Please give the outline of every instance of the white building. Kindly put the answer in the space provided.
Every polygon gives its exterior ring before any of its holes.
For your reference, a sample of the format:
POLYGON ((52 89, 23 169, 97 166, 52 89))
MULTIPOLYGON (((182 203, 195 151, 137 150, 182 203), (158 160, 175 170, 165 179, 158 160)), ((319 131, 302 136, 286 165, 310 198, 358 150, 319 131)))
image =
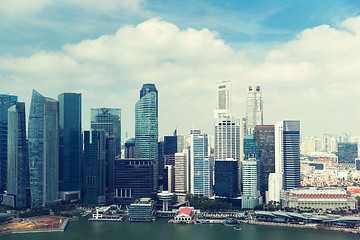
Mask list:
POLYGON ((214 113, 214 117, 215 119, 225 114, 230 114, 232 110, 231 91, 231 82, 229 81, 221 81, 223 82, 219 82, 215 85, 217 86, 216 101, 216 105, 214 113))
POLYGON ((177 193, 181 193, 185 194, 189 192, 189 151, 186 149, 181 152, 177 153, 175 153, 175 192, 177 193))
POLYGON ((263 125, 263 103, 261 90, 260 86, 249 86, 247 91, 246 104, 246 130, 247 128, 246 134, 248 135, 253 133, 256 125, 263 125))
POLYGON ((331 188, 318 189, 314 187, 315 188, 298 188, 292 189, 283 193, 281 199, 282 207, 299 208, 303 209, 307 208, 327 210, 326 209, 332 210, 341 208, 343 209, 352 210, 357 208, 357 201, 353 195, 349 193, 347 193, 345 189, 331 188))

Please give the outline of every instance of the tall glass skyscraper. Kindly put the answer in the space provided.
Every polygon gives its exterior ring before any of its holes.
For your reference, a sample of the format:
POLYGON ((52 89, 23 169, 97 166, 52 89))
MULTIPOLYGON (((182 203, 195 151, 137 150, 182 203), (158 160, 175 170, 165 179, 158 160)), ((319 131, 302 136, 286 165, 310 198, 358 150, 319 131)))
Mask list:
POLYGON ((8 109, 12 106, 16 104, 17 100, 17 96, 1 94, 0 97, 0 194, 1 194, 6 190, 7 178, 7 145, 8 113, 8 109))
POLYGON ((191 155, 190 160, 190 191, 192 194, 203 195, 209 198, 212 194, 211 177, 210 163, 208 155, 208 139, 207 134, 202 134, 201 130, 195 129, 190 130, 191 141, 190 152, 191 155))
POLYGON ((60 199, 69 201, 76 199, 80 199, 81 183, 81 172, 82 150, 81 120, 81 93, 63 93, 58 96, 59 106, 59 134, 60 138, 59 161, 59 189, 60 199))
POLYGON ((97 205, 106 203, 105 202, 106 170, 105 164, 106 162, 106 134, 105 130, 93 130, 89 131, 85 131, 84 134, 84 195, 83 199, 85 203, 97 205))
MULTIPOLYGON (((143 159, 154 159, 156 163, 156 167, 155 171, 157 172, 158 144, 158 92, 154 84, 144 84, 140 92, 140 100, 136 103, 135 108, 135 157, 143 159)), ((154 190, 158 189, 157 188, 157 183, 154 183, 154 190)), ((154 175, 156 176, 154 181, 157 182, 157 174, 154 175)))
POLYGON ((246 134, 248 135, 253 133, 256 125, 263 125, 263 102, 262 97, 261 90, 260 86, 249 86, 248 88, 246 102, 246 134))
POLYGON ((40 207, 59 199, 58 189, 59 185, 59 112, 58 103, 56 100, 42 96, 41 94, 34 90, 33 90, 30 109, 28 132, 29 156, 30 181, 31 197, 31 203, 33 207, 40 207))
POLYGON ((91 129, 96 130, 105 130, 106 132, 106 136, 115 138, 116 156, 120 156, 121 152, 121 109, 117 108, 92 108, 91 111, 91 129))
POLYGON ((8 147, 7 186, 7 194, 5 198, 5 204, 14 207, 21 208, 30 207, 30 189, 29 172, 28 147, 26 137, 25 105, 22 101, 13 106, 8 109, 8 147))

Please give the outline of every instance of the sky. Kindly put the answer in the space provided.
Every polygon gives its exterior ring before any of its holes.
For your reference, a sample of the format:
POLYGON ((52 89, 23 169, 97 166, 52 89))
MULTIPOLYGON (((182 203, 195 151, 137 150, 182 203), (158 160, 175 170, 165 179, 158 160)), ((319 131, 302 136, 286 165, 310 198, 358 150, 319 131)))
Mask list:
POLYGON ((281 120, 296 119, 301 121, 301 132, 305 135, 318 135, 324 133, 337 133, 360 134, 360 0, 333 0, 321 1, 299 0, 214 1, 196 0, 109 0, 105 1, 89 0, 0 0, 0 93, 7 93, 16 95, 30 107, 32 88, 46 96, 56 99, 62 92, 82 92, 83 130, 90 129, 90 109, 97 107, 122 108, 122 136, 134 137, 134 107, 139 98, 139 92, 143 83, 155 83, 159 93, 159 136, 171 135, 176 127, 179 134, 188 135, 191 128, 198 128, 213 135, 213 114, 215 103, 216 82, 227 80, 232 81, 233 111, 238 116, 245 116, 246 88, 251 85, 260 85, 263 91, 264 111, 264 124, 273 124, 281 120))

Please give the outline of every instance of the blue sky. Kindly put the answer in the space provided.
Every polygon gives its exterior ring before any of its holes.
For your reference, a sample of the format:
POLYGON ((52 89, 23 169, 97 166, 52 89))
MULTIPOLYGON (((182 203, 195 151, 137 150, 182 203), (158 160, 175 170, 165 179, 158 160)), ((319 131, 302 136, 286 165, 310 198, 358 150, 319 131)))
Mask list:
POLYGON ((160 96, 160 135, 170 134, 176 126, 180 133, 186 134, 195 121, 195 126, 212 134, 212 113, 215 103, 215 83, 224 80, 233 81, 234 111, 240 116, 245 116, 244 107, 246 86, 256 84, 264 86, 265 123, 271 124, 284 119, 301 119, 303 132, 308 136, 328 132, 344 132, 360 134, 360 115, 351 110, 360 106, 356 104, 360 92, 354 90, 359 86, 357 66, 360 55, 358 49, 360 2, 355 0, 299 1, 270 0, 264 1, 213 1, 185 0, 181 1, 111 0, 103 2, 92 0, 35 0, 26 2, 19 0, 0 0, 0 80, 2 92, 15 94, 29 106, 31 90, 36 87, 43 95, 55 98, 63 91, 78 91, 83 93, 84 128, 88 127, 90 107, 119 107, 123 109, 123 131, 133 135, 134 106, 142 83, 153 82, 158 86, 160 96))

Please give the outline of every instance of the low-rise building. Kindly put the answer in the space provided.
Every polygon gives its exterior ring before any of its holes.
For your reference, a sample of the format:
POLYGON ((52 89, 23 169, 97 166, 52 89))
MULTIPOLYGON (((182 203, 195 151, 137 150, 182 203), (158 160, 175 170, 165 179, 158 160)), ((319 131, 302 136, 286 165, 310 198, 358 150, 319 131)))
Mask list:
POLYGON ((195 221, 196 219, 196 214, 194 208, 190 207, 183 207, 179 209, 179 211, 175 217, 174 220, 178 222, 188 222, 195 221))
POLYGON ((348 193, 345 189, 327 188, 323 188, 319 189, 314 187, 312 188, 297 188, 282 192, 281 203, 283 207, 306 209, 306 208, 327 210, 343 209, 352 210, 356 209, 357 205, 357 201, 352 193, 348 193))
POLYGON ((148 198, 143 198, 129 205, 129 221, 134 222, 151 222, 155 217, 155 205, 153 201, 148 198))

